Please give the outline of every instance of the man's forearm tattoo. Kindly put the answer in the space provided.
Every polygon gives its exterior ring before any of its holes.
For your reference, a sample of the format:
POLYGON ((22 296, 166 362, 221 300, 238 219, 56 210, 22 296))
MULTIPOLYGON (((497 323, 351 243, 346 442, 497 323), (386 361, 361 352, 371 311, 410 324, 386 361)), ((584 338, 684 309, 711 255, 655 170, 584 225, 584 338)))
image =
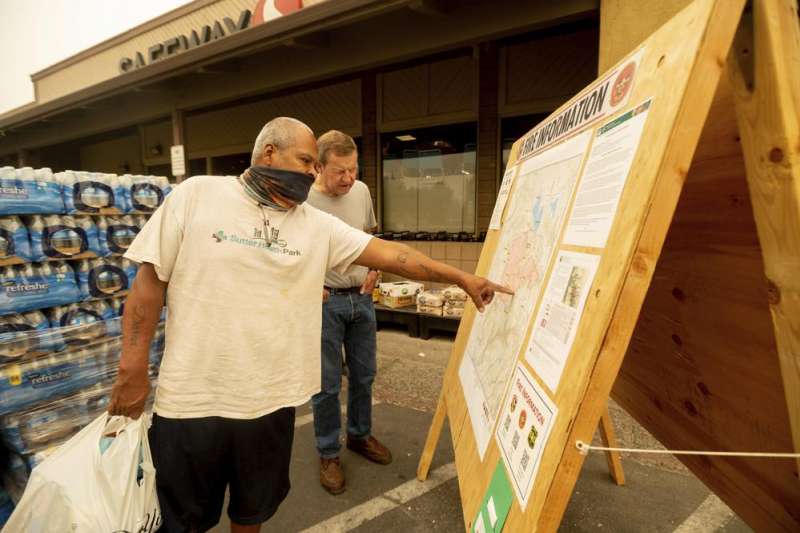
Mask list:
POLYGON ((143 325, 145 318, 145 312, 143 306, 137 304, 132 311, 130 335, 128 339, 128 344, 131 346, 136 346, 139 344, 142 333, 143 325))
POLYGON ((400 274, 413 279, 418 279, 430 281, 447 281, 440 274, 433 269, 419 261, 412 260, 411 264, 409 264, 409 253, 405 252, 402 252, 397 255, 398 269, 400 274))

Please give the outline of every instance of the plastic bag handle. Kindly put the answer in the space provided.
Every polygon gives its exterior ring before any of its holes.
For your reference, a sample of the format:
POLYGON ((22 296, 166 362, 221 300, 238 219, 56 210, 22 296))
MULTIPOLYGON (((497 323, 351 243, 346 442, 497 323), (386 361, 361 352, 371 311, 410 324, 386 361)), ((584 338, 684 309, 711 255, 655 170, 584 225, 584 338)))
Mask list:
MULTIPOLYGON (((135 438, 132 434, 135 426, 139 425, 138 442, 141 446, 142 431, 146 431, 145 417, 144 413, 136 420, 121 416, 112 416, 105 412, 98 421, 104 417, 104 424, 98 425, 94 440, 93 455, 94 470, 97 474, 98 483, 102 484, 101 497, 110 497, 115 492, 116 488, 103 467, 102 460, 103 455, 100 451, 100 440, 105 434, 108 426, 116 422, 122 422, 121 426, 115 429, 117 435, 116 439, 124 439, 135 438)), ((140 446, 135 446, 136 452, 131 458, 126 470, 127 483, 126 490, 130 490, 131 486, 136 483, 136 476, 139 463, 139 455, 138 451, 140 446)), ((123 499, 127 511, 128 503, 131 498, 126 494, 123 499)))

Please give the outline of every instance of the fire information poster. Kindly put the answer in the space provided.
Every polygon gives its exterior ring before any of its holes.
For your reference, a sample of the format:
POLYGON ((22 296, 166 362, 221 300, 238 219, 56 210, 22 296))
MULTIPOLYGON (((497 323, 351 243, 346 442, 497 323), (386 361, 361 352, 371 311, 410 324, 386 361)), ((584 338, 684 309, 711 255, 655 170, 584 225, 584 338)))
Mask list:
POLYGON ((501 421, 497 426, 496 437, 505 464, 511 479, 511 484, 523 510, 525 510, 547 440, 557 413, 557 408, 521 363, 518 363, 513 378, 511 388, 502 409, 501 421))

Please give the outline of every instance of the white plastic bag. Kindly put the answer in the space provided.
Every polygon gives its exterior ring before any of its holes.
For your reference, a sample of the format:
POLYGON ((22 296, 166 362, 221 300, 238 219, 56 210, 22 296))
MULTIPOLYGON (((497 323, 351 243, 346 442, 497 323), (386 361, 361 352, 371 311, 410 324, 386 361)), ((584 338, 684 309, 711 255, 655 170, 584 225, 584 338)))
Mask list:
POLYGON ((34 469, 21 499, 3 530, 4 533, 110 533, 114 532, 149 533, 156 531, 162 523, 156 492, 155 475, 147 434, 149 417, 143 414, 138 420, 121 417, 111 417, 105 412, 64 444, 51 456, 34 469), (104 453, 100 449, 100 442, 106 434, 117 434, 104 453))

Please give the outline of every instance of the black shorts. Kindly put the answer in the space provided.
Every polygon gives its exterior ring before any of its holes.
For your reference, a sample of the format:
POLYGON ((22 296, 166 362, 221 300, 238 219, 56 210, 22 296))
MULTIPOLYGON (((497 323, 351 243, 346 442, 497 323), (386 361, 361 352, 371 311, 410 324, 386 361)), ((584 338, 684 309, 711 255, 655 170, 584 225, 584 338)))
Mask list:
POLYGON ((227 485, 230 493, 228 515, 233 522, 245 525, 259 524, 270 518, 287 495, 290 487, 289 472, 296 410, 290 406, 256 419, 244 420, 215 417, 184 419, 172 419, 154 415, 149 437, 156 471, 157 490, 163 519, 161 530, 166 533, 207 531, 219 522, 227 485))

